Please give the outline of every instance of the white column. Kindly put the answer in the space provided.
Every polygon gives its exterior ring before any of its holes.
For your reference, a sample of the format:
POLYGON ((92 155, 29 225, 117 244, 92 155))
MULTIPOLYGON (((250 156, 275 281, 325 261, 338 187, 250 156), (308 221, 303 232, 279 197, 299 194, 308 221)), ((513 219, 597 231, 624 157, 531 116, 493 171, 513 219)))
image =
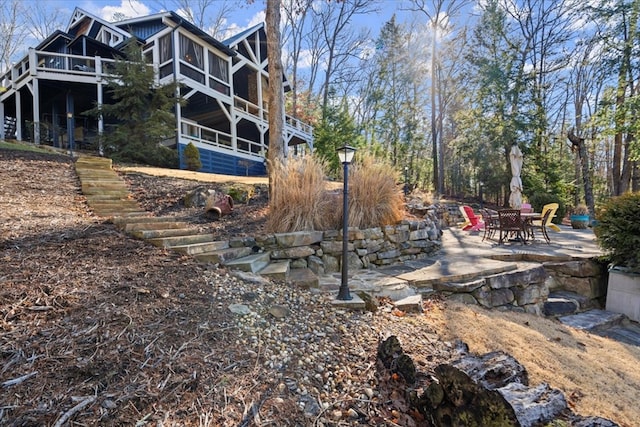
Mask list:
POLYGON ((33 143, 40 144, 41 140, 40 129, 40 121, 39 98, 39 83, 37 78, 35 78, 32 83, 33 114, 33 143))
POLYGON ((16 138, 18 141, 22 141, 22 125, 21 102, 21 95, 20 90, 16 90, 15 94, 16 94, 15 100, 16 106, 16 138))
POLYGON ((4 128, 5 124, 5 120, 4 103, 0 101, 0 139, 5 139, 5 132, 4 128))
MULTIPOLYGON (((102 115, 99 115, 98 120, 98 149, 101 156, 104 154, 103 142, 104 126, 104 120, 102 115)), ((97 87, 97 107, 101 107, 103 103, 103 84, 100 82, 98 82, 97 87)))

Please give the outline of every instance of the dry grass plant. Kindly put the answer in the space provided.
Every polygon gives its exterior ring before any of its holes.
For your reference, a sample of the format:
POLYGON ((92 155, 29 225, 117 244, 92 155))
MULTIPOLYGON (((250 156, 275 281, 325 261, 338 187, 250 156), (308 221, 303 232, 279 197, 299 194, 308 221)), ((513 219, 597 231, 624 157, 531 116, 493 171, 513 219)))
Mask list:
POLYGON ((349 184, 349 223, 350 227, 368 228, 394 224, 400 221, 404 216, 404 200, 402 190, 398 184, 399 176, 392 166, 370 156, 364 156, 350 169, 349 184))
POLYGON ((306 230, 324 230, 332 228, 332 221, 329 214, 333 203, 326 193, 324 166, 319 160, 312 156, 290 159, 286 165, 275 165, 272 196, 269 202, 269 214, 265 228, 269 232, 275 233, 282 232, 290 232, 306 230))
POLYGON ((430 323, 444 339, 449 340, 458 338, 468 344, 471 352, 482 354, 494 351, 504 351, 513 356, 527 369, 531 385, 537 385, 544 382, 563 391, 571 409, 582 415, 600 416, 616 420, 621 426, 628 427, 638 426, 640 418, 640 407, 636 404, 640 399, 640 371, 637 364, 640 359, 640 348, 618 342, 566 326, 557 321, 523 313, 489 311, 478 307, 448 301, 446 309, 428 312, 430 323))

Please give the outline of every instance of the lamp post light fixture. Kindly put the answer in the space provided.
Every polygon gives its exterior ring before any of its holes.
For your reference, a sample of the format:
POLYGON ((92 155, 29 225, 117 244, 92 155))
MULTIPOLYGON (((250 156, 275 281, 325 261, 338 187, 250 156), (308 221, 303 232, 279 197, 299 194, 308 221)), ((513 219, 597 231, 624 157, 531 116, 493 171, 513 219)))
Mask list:
POLYGON ((409 191, 408 172, 409 169, 408 166, 405 166, 404 169, 404 193, 405 197, 408 195, 409 191))
POLYGON ((342 271, 341 283, 337 299, 340 300, 350 300, 354 298, 350 294, 348 284, 348 167, 352 160, 356 150, 356 148, 346 145, 337 149, 338 156, 343 166, 343 235, 342 271))

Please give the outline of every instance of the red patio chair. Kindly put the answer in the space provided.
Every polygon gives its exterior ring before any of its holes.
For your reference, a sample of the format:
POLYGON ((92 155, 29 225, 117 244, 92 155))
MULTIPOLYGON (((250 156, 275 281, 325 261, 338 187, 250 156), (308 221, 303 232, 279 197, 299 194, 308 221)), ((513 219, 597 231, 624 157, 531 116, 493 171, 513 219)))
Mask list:
POLYGON ((463 227, 463 230, 469 230, 478 231, 484 228, 484 223, 481 217, 476 216, 472 208, 465 205, 462 207, 465 213, 467 218, 468 218, 469 224, 463 227))

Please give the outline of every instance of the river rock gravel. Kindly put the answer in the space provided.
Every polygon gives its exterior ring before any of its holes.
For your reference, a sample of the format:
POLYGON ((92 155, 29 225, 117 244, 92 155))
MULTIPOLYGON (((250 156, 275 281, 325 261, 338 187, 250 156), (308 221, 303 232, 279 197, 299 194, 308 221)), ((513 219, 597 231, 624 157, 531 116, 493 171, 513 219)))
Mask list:
MULTIPOLYGON (((2 171, 0 265, 0 425, 7 426, 65 425, 216 426, 251 426, 428 425, 409 409, 395 379, 377 366, 376 352, 379 341, 394 333, 426 372, 457 354, 454 345, 440 340, 430 325, 430 311, 438 309, 438 301, 425 302, 424 313, 399 315, 389 301, 381 300, 377 312, 351 312, 331 305, 331 295, 244 273, 233 273, 215 265, 198 263, 190 257, 164 250, 121 233, 110 223, 88 211, 70 157, 62 155, 0 150, 0 167, 2 171)), ((184 183, 158 178, 154 191, 164 186, 167 194, 179 194, 184 183)))

